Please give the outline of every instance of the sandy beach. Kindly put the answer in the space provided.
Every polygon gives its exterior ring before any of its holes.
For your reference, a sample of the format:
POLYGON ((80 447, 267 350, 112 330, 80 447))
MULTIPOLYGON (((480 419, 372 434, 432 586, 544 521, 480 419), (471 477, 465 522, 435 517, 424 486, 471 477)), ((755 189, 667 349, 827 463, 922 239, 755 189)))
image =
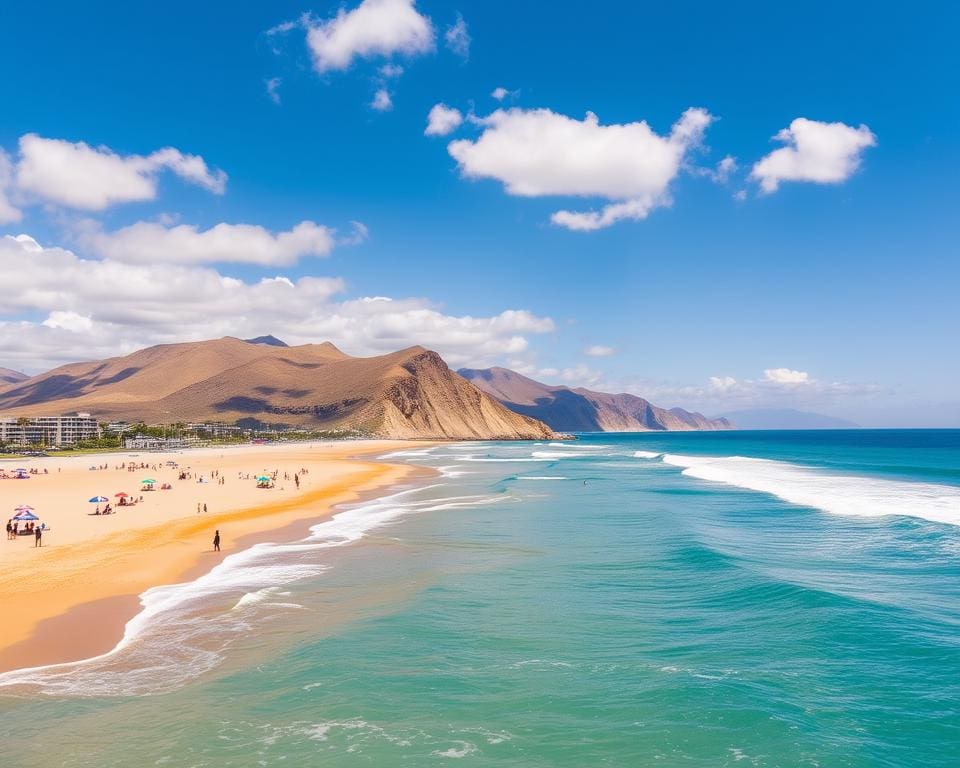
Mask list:
POLYGON ((203 574, 231 553, 259 541, 296 537, 299 528, 328 516, 335 505, 366 497, 408 479, 419 469, 367 459, 411 444, 405 441, 346 441, 335 442, 217 447, 173 453, 128 452, 67 457, 48 457, 0 461, 0 470, 37 470, 27 480, 0 479, 0 503, 5 523, 18 505, 29 504, 47 528, 38 548, 33 536, 19 536, 0 545, 2 628, 0 632, 0 671, 80 659, 108 651, 120 640, 125 623, 139 610, 138 595, 149 587, 182 581, 203 574), (93 514, 107 506, 87 501, 97 496, 108 498, 114 514, 93 514), (257 476, 276 476, 271 488, 257 488, 257 476), (119 493, 127 493, 137 504, 119 506, 119 493), (213 552, 214 531, 221 532, 221 552, 213 552), (154 480, 152 491, 141 481, 154 480))

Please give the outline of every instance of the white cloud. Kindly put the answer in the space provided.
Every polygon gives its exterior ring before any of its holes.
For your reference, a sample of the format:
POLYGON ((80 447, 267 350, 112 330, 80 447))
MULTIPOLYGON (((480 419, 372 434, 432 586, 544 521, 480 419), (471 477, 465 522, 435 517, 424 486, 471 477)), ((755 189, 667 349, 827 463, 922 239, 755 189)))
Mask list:
POLYGON ((74 332, 78 332, 90 331, 93 326, 93 322, 90 317, 73 312, 67 311, 52 311, 42 323, 42 325, 48 328, 62 329, 74 332))
POLYGON ((509 95, 510 93, 506 88, 502 87, 497 87, 492 91, 491 95, 496 101, 501 101, 509 95))
POLYGON ((501 181, 509 194, 528 197, 555 196, 596 197, 612 201, 600 211, 573 212, 564 210, 555 212, 550 219, 556 224, 575 230, 588 231, 605 227, 624 219, 643 220, 654 208, 669 204, 668 186, 679 172, 686 153, 701 142, 705 130, 713 118, 704 109, 688 109, 674 125, 669 135, 659 136, 643 121, 626 124, 601 125, 596 115, 590 113, 581 121, 544 109, 528 110, 514 108, 507 110, 499 109, 478 121, 485 129, 477 140, 458 140, 450 143, 448 149, 466 178, 492 178, 501 181))
POLYGON ((613 347, 600 345, 594 345, 588 347, 584 350, 585 354, 592 357, 608 357, 613 355, 617 352, 613 347))
POLYGON ((430 19, 416 11, 414 0, 364 0, 359 6, 349 11, 341 8, 335 18, 321 22, 307 20, 307 43, 313 58, 314 67, 319 73, 347 69, 356 57, 367 58, 376 56, 387 57, 397 54, 413 55, 426 53, 434 49, 435 33, 430 19))
POLYGON ((10 223, 22 220, 22 212, 8 199, 8 191, 13 186, 14 178, 14 170, 13 165, 5 151, 0 148, 0 224, 10 223))
POLYGON ((465 60, 469 58, 470 46, 472 41, 468 31, 467 25, 462 15, 458 13, 455 23, 449 26, 445 32, 445 42, 448 49, 465 60))
POLYGON ((279 105, 281 101, 279 92, 279 88, 282 82, 282 78, 278 77, 274 77, 265 81, 265 85, 268 96, 275 104, 279 105))
POLYGON ((820 122, 798 117, 786 128, 781 131, 773 138, 787 145, 771 152, 755 164, 751 172, 751 178, 759 182, 763 191, 770 193, 776 191, 782 181, 804 181, 824 184, 844 182, 860 167, 862 151, 877 144, 876 137, 865 124, 855 128, 839 122, 831 123, 820 122))
POLYGON ((393 105, 392 99, 389 92, 384 88, 380 88, 375 93, 372 101, 370 105, 371 108, 377 111, 388 111, 392 109, 393 105))
MULTIPOLYGON (((334 230, 310 221, 303 221, 288 231, 274 233, 258 225, 221 223, 203 231, 192 225, 167 226, 160 223, 142 221, 113 232, 105 232, 92 225, 80 234, 81 243, 99 255, 113 260, 132 263, 169 263, 192 264, 222 262, 243 263, 278 266, 295 264, 300 258, 308 256, 320 257, 329 255, 334 246, 334 230)), ((363 237, 367 229, 361 225, 363 237)))
POLYGON ((694 174, 699 176, 706 177, 718 184, 726 184, 739 167, 735 158, 731 155, 727 155, 718 162, 714 168, 695 168, 691 169, 694 174))
POLYGON ((8 365, 35 371, 68 361, 106 357, 157 344, 230 335, 245 338, 270 332, 293 344, 331 340, 353 355, 381 354, 418 343, 436 350, 452 365, 491 365, 511 354, 522 354, 528 348, 530 335, 554 331, 553 322, 524 310, 509 310, 485 317, 448 315, 424 299, 361 298, 341 301, 337 298, 345 289, 344 281, 333 277, 304 276, 295 280, 280 276, 247 282, 203 266, 157 262, 125 263, 110 259, 82 259, 62 248, 42 248, 31 237, 0 237, 0 270, 5 276, 5 291, 0 294, 0 358, 8 365), (46 318, 39 322, 20 318, 37 314, 46 318))
POLYGON ((20 190, 43 200, 74 208, 89 210, 102 210, 114 204, 155 199, 157 191, 157 176, 161 170, 168 169, 185 180, 217 194, 224 193, 227 177, 223 171, 209 169, 202 157, 183 153, 171 147, 160 149, 147 156, 121 155, 106 147, 92 147, 85 143, 43 138, 35 134, 25 134, 19 141, 20 156, 16 166, 16 183, 20 190))
POLYGON ((404 68, 400 65, 393 63, 388 63, 379 68, 379 73, 383 78, 390 79, 399 77, 404 73, 404 68))
POLYGON ((877 384, 839 381, 822 381, 805 372, 786 368, 766 369, 759 379, 740 379, 726 375, 710 377, 705 385, 685 385, 643 380, 614 383, 605 382, 602 387, 630 392, 647 398, 660 405, 681 404, 685 407, 700 410, 707 413, 718 413, 739 408, 762 407, 821 407, 839 400, 865 397, 879 394, 883 391, 877 384))
POLYGON ((462 113, 458 109, 449 107, 442 103, 438 103, 432 107, 428 115, 428 123, 424 133, 429 136, 441 136, 448 135, 459 127, 463 121, 462 113))
POLYGON ((810 379, 808 372, 799 371, 786 368, 777 368, 775 369, 766 369, 764 372, 764 381, 776 384, 792 385, 809 383, 810 379))
POLYGON ((549 385, 563 384, 574 388, 579 387, 595 387, 602 381, 603 377, 601 373, 582 364, 570 367, 542 367, 535 365, 524 359, 519 358, 508 361, 508 366, 513 370, 525 376, 549 385))

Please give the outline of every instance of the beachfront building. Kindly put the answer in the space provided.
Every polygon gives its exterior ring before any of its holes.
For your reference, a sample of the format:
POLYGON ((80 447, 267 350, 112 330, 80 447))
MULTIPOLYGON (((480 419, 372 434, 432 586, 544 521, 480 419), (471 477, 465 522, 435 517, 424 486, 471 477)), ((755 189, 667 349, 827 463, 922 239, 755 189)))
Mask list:
POLYGON ((96 418, 87 413, 78 413, 56 416, 20 417, 13 415, 0 416, 0 444, 22 446, 43 446, 60 447, 73 445, 79 442, 98 439, 101 435, 100 427, 96 418))
POLYGON ((198 437, 158 437, 147 435, 139 434, 124 439, 124 447, 129 450, 160 451, 181 450, 187 448, 200 446, 201 442, 198 437))
POLYGON ((187 423, 186 430, 198 435, 215 439, 233 438, 240 437, 249 432, 248 430, 236 425, 229 425, 222 422, 206 422, 202 423, 187 423))

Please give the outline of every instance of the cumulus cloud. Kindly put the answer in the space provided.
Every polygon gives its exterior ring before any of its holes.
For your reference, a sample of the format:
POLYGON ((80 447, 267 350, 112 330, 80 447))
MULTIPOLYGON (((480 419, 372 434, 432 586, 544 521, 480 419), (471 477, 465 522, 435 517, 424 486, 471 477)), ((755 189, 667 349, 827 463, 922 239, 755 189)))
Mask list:
POLYGON ((22 213, 10 200, 8 195, 14 181, 14 169, 13 164, 5 151, 0 148, 0 224, 12 223, 22 219, 22 213))
POLYGON ((445 43, 448 49, 465 60, 469 58, 470 48, 472 40, 468 30, 467 25, 462 15, 458 13, 454 24, 450 25, 445 32, 445 43))
POLYGON ((766 369, 764 372, 764 381, 776 384, 794 385, 808 383, 810 379, 808 372, 799 371, 786 368, 777 368, 775 369, 766 369))
POLYGON ((613 347, 600 345, 593 345, 588 347, 584 350, 585 354, 592 357, 608 357, 613 355, 617 352, 613 347))
POLYGON ((777 133, 774 139, 787 145, 771 152, 755 164, 751 172, 751 178, 758 182, 764 192, 771 193, 777 190, 781 181, 803 181, 823 184, 840 183, 848 179, 859 167, 863 150, 876 145, 877 141, 875 136, 865 124, 855 128, 839 122, 827 123, 798 117, 786 128, 777 133))
POLYGON ((531 197, 552 196, 596 197, 611 201, 600 211, 556 211, 551 218, 553 223, 573 230, 588 231, 602 228, 624 219, 643 220, 654 208, 669 204, 669 185, 679 172, 685 156, 690 149, 700 144, 703 134, 713 118, 705 109, 689 108, 674 125, 668 135, 660 136, 644 121, 625 124, 601 125, 597 116, 589 112, 582 121, 544 109, 513 109, 499 109, 478 121, 484 130, 478 139, 452 141, 448 149, 466 179, 491 178, 502 182, 508 194, 531 197))
POLYGON ((379 88, 375 93, 370 105, 372 109, 383 112, 391 110, 393 106, 392 98, 389 92, 386 88, 379 88))
POLYGON ((507 97, 510 93, 507 88, 501 87, 497 87, 492 91, 491 95, 495 100, 500 101, 507 97))
POLYGON ((508 310, 486 317, 448 315, 424 299, 374 297, 340 300, 346 285, 340 278, 307 276, 293 280, 281 275, 247 282, 202 265, 153 262, 131 263, 108 259, 82 259, 67 249, 41 246, 29 236, 0 237, 0 269, 5 275, 5 290, 0 296, 0 357, 7 366, 35 371, 78 359, 92 359, 124 353, 149 345, 230 335, 244 338, 270 332, 293 344, 330 340, 354 355, 380 354, 417 343, 438 350, 451 365, 487 365, 527 350, 530 335, 554 331, 553 321, 524 310, 508 310), (39 322, 22 318, 40 316, 39 322))
POLYGON ((389 57, 398 54, 411 55, 422 54, 433 50, 435 43, 435 32, 430 19, 416 11, 414 0, 364 0, 355 8, 348 11, 342 8, 334 18, 324 21, 306 20, 308 45, 315 69, 320 73, 347 69, 355 58, 389 57))
POLYGON ((20 156, 16 165, 16 185, 23 192, 45 201, 83 210, 101 210, 118 203, 153 200, 157 193, 157 177, 162 170, 168 170, 183 179, 216 194, 224 193, 227 177, 223 171, 210 169, 202 157, 183 153, 172 147, 160 149, 147 156, 119 154, 107 147, 93 147, 85 143, 43 138, 35 134, 25 134, 19 141, 20 156))
POLYGON ((462 113, 458 109, 449 107, 442 103, 438 103, 432 107, 428 115, 428 123, 424 133, 429 136, 441 136, 448 135, 459 127, 463 121, 462 113))
MULTIPOLYGON (((329 255, 335 244, 333 229, 306 220, 287 231, 273 233, 259 225, 221 223, 202 231, 192 225, 169 226, 159 223, 142 221, 113 232, 105 232, 91 225, 79 235, 81 243, 96 254, 113 260, 132 263, 169 263, 192 264, 226 262, 281 266, 295 264, 299 259, 309 256, 320 257, 329 255)), ((367 229, 361 223, 363 237, 367 229)))

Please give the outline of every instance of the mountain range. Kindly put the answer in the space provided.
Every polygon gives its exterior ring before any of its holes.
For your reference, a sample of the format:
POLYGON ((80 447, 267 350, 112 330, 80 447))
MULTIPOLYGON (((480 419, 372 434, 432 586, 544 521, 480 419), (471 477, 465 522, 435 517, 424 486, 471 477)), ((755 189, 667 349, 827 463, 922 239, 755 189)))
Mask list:
POLYGON ((516 413, 450 370, 438 354, 418 346, 369 359, 350 357, 329 343, 289 347, 271 336, 248 341, 227 337, 216 340, 155 346, 108 360, 68 364, 39 375, 0 385, 0 412, 25 416, 87 411, 104 421, 120 420, 161 423, 209 421, 278 424, 316 429, 356 429, 372 435, 401 438, 478 439, 553 439, 554 431, 537 419, 516 413))
POLYGON ((555 430, 573 432, 727 430, 735 427, 727 418, 710 419, 700 414, 679 408, 665 409, 654 405, 642 397, 629 394, 611 394, 580 388, 547 385, 505 368, 494 367, 487 369, 459 369, 459 374, 515 412, 542 421, 555 430))
POLYGON ((860 425, 847 420, 818 413, 785 408, 780 409, 763 408, 739 410, 723 414, 724 417, 736 423, 739 428, 747 430, 779 430, 838 429, 860 429, 860 425))
POLYGON ((15 383, 22 381, 29 377, 25 374, 8 368, 0 367, 0 387, 4 384, 15 383))

